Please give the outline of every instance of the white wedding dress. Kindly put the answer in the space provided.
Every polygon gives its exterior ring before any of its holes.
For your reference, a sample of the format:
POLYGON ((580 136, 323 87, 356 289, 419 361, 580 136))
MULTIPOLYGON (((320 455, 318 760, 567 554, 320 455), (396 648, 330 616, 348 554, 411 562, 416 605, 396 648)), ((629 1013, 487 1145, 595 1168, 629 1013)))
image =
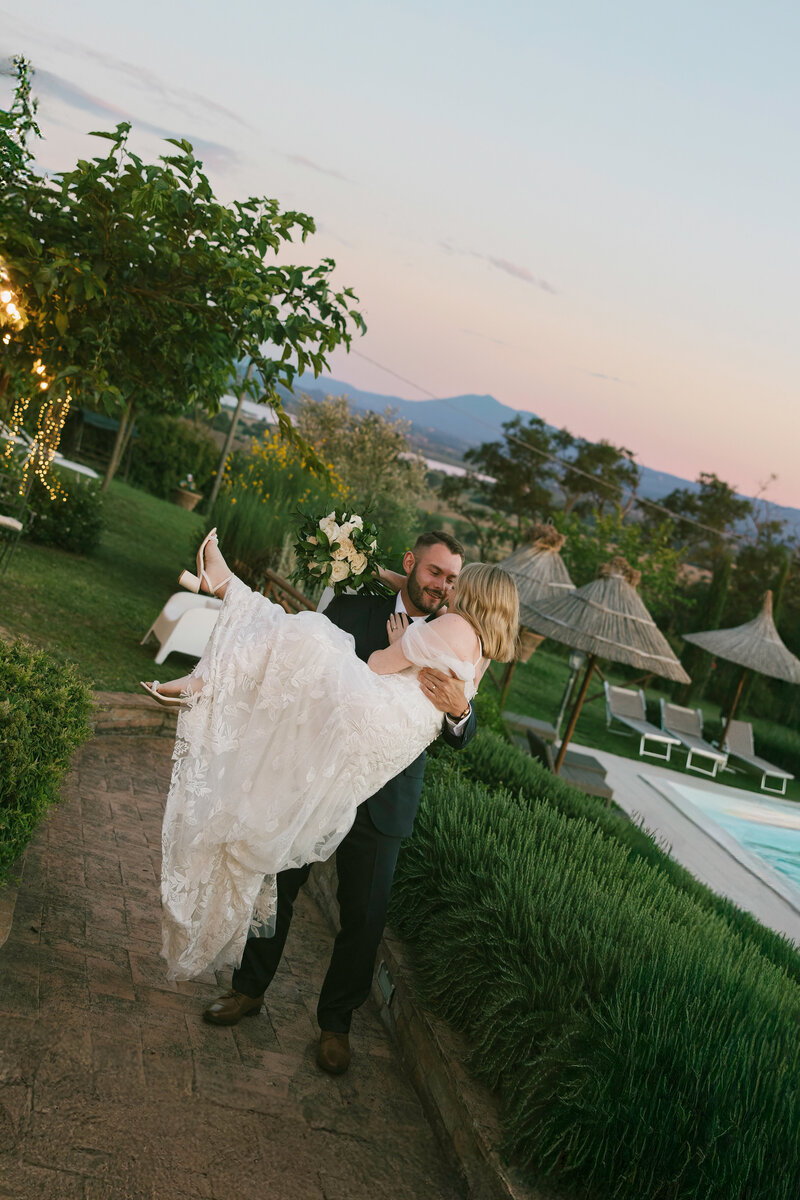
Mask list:
POLYGON ((357 806, 407 766, 439 735, 443 718, 422 693, 416 675, 422 665, 451 671, 464 682, 468 698, 475 694, 475 664, 456 659, 432 622, 414 622, 403 636, 403 653, 414 665, 398 675, 376 675, 355 655, 353 638, 318 612, 290 615, 234 577, 229 584, 216 627, 195 673, 204 682, 179 718, 172 779, 164 817, 162 875, 163 952, 171 979, 189 979, 210 968, 239 964, 248 932, 272 932, 276 901, 275 876, 279 871, 329 857, 352 825, 357 806))

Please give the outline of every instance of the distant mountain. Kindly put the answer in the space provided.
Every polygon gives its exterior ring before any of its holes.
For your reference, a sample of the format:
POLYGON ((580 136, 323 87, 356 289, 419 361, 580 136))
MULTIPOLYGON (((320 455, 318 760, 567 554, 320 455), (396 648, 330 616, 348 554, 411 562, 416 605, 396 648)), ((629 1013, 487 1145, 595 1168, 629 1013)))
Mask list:
MULTIPOLYGON (((415 449, 427 456, 458 462, 466 449, 502 437, 502 425, 519 415, 526 417, 534 414, 505 405, 490 395, 461 395, 438 400, 409 401, 398 397, 361 390, 347 383, 330 378, 315 379, 307 374, 295 383, 294 396, 305 393, 317 397, 346 394, 355 407, 383 413, 390 406, 400 418, 411 421, 410 440, 415 449)), ((639 493, 645 499, 660 500, 677 488, 699 490, 696 482, 650 468, 639 463, 641 475, 639 493)), ((786 522, 787 534, 800 538, 800 510, 771 504, 771 517, 786 522)), ((284 398, 291 403, 293 396, 284 390, 284 398)))
POLYGON ((400 417, 413 423, 415 434, 434 439, 438 442, 449 441, 454 449, 460 452, 486 441, 491 441, 502 435, 502 424, 519 415, 518 411, 498 401, 490 395, 464 395, 438 400, 409 401, 396 396, 371 393, 333 379, 315 379, 311 376, 303 376, 295 385, 295 395, 305 393, 315 397, 319 396, 347 394, 355 407, 384 413, 388 406, 400 417))

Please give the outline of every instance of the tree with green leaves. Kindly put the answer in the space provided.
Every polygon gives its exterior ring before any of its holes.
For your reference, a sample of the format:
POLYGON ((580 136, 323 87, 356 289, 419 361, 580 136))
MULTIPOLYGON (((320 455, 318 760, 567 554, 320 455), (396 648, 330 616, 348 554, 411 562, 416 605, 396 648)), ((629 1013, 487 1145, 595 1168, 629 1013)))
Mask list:
POLYGON ((51 391, 120 416, 119 432, 104 486, 114 475, 138 410, 177 415, 193 404, 215 412, 238 362, 246 356, 255 367, 247 386, 252 397, 274 407, 285 435, 295 435, 274 388, 280 383, 290 387, 297 373, 324 370, 329 353, 365 327, 351 289, 332 286, 333 259, 309 266, 280 265, 274 256, 297 236, 303 243, 315 229, 313 219, 302 212, 282 211, 277 200, 254 198, 225 205, 217 200, 189 142, 167 138, 174 151, 148 164, 128 148, 129 124, 91 134, 107 143, 108 151, 51 180, 33 170, 25 139, 31 132, 28 66, 20 63, 15 103, 3 118, 20 153, 0 159, 4 174, 0 196, 1 256, 15 292, 21 320, 6 348, 2 369, 16 389, 28 387, 35 362, 43 364, 51 391))
POLYGON ((563 467, 560 484, 564 499, 564 511, 586 515, 593 512, 601 513, 621 507, 626 512, 630 510, 640 478, 640 470, 634 459, 633 452, 623 447, 618 447, 603 438, 597 444, 581 438, 574 440, 574 451, 563 467))
POLYGON ((567 538, 561 554, 572 578, 579 587, 597 577, 598 569, 612 557, 619 555, 641 573, 640 591, 656 623, 660 625, 667 623, 681 605, 681 595, 678 581, 679 553, 672 544, 672 524, 667 520, 647 531, 640 522, 627 519, 622 504, 601 513, 595 511, 589 519, 575 511, 554 513, 553 524, 567 538))
POLYGON ((354 411, 346 396, 330 396, 322 400, 303 395, 297 416, 297 432, 325 462, 330 463, 351 497, 349 502, 362 514, 366 512, 382 528, 384 546, 405 547, 418 523, 418 505, 426 491, 426 468, 424 460, 413 454, 408 439, 409 422, 399 418, 388 408, 384 414, 371 411, 354 411))
POLYGON ((515 546, 521 541, 529 524, 547 515, 553 506, 553 497, 558 475, 557 464, 553 461, 558 445, 555 433, 537 416, 524 417, 520 415, 502 425, 504 440, 489 442, 468 450, 463 457, 469 469, 465 476, 450 476, 443 483, 439 494, 454 510, 471 524, 481 538, 482 554, 500 540, 510 539, 515 546))
MULTIPOLYGON (((661 506, 676 515, 674 527, 676 542, 685 553, 692 553, 698 565, 713 567, 715 561, 729 554, 736 526, 753 514, 752 500, 737 495, 734 488, 713 473, 703 472, 698 477, 696 490, 685 488, 675 489, 660 501, 661 506)), ((658 510, 647 507, 645 522, 659 524, 664 517, 658 510)))

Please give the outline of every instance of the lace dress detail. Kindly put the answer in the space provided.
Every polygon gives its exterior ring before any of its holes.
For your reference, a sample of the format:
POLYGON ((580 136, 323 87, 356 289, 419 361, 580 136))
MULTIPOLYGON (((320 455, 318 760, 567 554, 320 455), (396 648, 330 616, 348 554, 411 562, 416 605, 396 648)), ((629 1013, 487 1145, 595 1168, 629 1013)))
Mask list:
POLYGON ((442 716, 421 692, 416 676, 421 665, 450 670, 465 683, 467 696, 474 696, 474 664, 456 659, 432 623, 414 622, 403 635, 403 652, 414 665, 398 675, 376 675, 355 655, 353 638, 318 612, 290 615, 234 578, 229 585, 216 627, 195 673, 203 685, 179 716, 171 784, 163 823, 162 898, 163 950, 170 979, 190 979, 206 969, 239 964, 248 932, 272 932, 276 903, 275 875, 283 870, 330 857, 352 825, 356 807, 416 759, 441 730, 442 716))

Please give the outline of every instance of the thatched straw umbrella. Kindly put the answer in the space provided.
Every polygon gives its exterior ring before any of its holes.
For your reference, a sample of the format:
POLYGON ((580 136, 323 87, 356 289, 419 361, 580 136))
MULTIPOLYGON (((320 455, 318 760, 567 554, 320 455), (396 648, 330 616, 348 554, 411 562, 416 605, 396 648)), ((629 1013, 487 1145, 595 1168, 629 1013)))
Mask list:
POLYGON ((539 523, 532 527, 528 544, 518 549, 498 564, 511 575, 517 586, 520 602, 520 629, 519 650, 515 659, 507 665, 501 685, 500 707, 504 704, 517 661, 526 662, 544 639, 533 631, 527 616, 529 604, 537 601, 556 598, 568 591, 573 591, 575 586, 560 555, 560 551, 567 538, 552 525, 539 523))
POLYGON ((792 654, 782 641, 774 624, 772 592, 768 590, 765 594, 761 610, 753 620, 740 626, 724 630, 701 632, 683 635, 685 641, 695 644, 715 656, 736 663, 743 668, 719 744, 724 745, 731 721, 734 717, 748 670, 800 685, 800 660, 792 654))
POLYGON ((642 575, 619 556, 601 567, 597 578, 590 583, 558 598, 528 605, 527 618, 536 632, 588 654, 586 671, 555 764, 556 773, 560 768, 582 707, 593 671, 599 658, 622 663, 680 682, 689 682, 689 678, 635 590, 642 575))

